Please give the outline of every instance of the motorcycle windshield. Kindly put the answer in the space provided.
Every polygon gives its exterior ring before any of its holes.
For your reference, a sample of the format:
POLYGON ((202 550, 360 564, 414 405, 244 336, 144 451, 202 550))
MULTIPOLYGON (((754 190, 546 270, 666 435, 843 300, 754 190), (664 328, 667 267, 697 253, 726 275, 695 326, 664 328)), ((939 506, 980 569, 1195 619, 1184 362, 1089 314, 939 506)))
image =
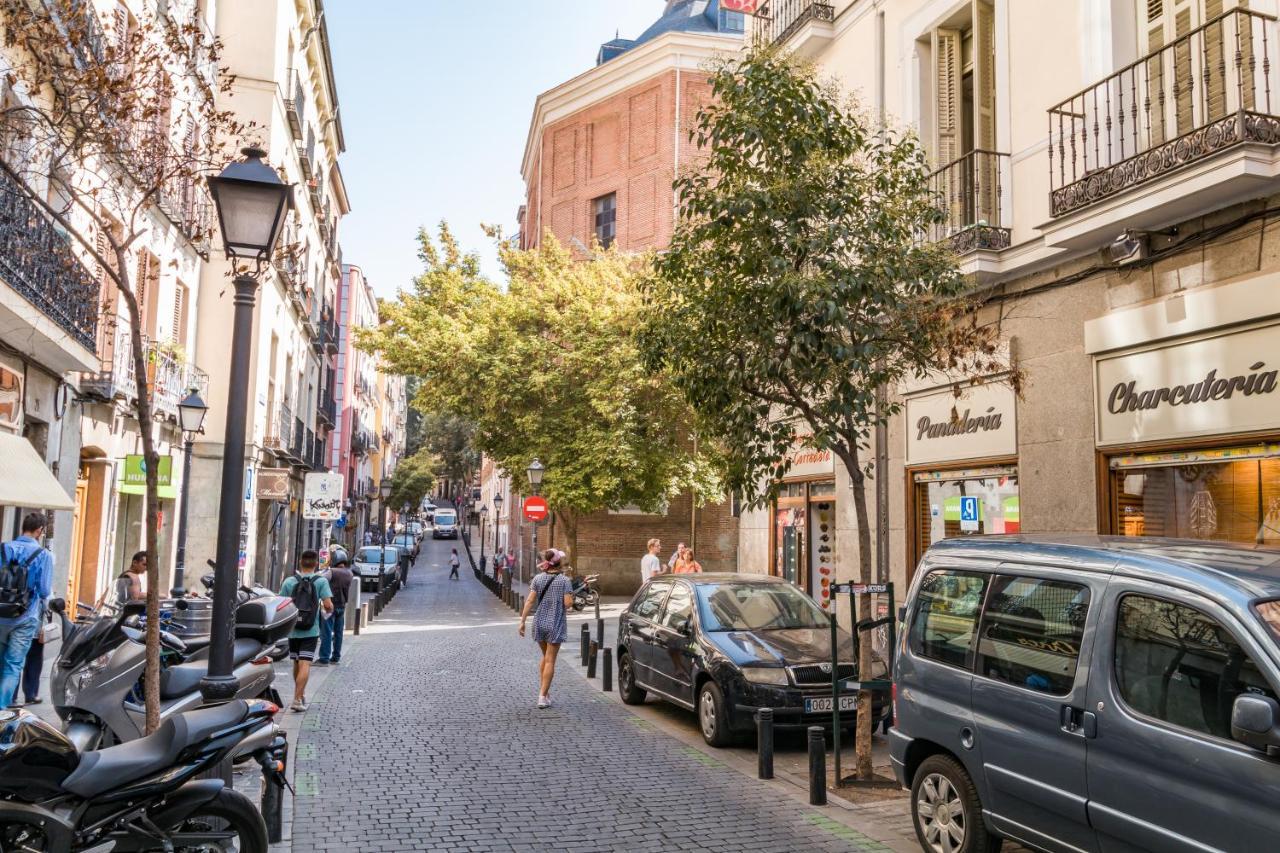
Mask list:
POLYGON ((101 616, 91 622, 79 624, 69 638, 64 641, 58 661, 59 667, 72 669, 97 656, 103 652, 96 651, 107 636, 111 634, 117 623, 115 617, 101 616))

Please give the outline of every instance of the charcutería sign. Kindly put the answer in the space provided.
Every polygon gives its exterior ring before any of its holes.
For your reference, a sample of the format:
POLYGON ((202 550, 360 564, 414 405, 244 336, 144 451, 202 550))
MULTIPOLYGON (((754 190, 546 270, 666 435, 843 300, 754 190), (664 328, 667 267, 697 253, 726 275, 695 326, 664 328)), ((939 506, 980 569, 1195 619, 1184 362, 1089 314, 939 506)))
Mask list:
POLYGON ((1237 393, 1247 396, 1273 393, 1277 386, 1277 370, 1263 371, 1265 362, 1255 362, 1249 368, 1249 373, 1226 378, 1217 377, 1217 369, 1212 369, 1202 381, 1138 391, 1136 380, 1117 383, 1110 392, 1107 405, 1112 414, 1155 409, 1165 404, 1176 406, 1228 399, 1237 393))

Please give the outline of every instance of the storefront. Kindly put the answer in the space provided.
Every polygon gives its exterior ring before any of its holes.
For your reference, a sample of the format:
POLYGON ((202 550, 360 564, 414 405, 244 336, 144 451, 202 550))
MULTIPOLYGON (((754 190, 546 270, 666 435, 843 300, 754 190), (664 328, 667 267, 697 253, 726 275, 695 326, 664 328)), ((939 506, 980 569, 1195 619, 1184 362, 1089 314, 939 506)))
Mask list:
POLYGON ((803 588, 826 609, 831 601, 829 587, 834 580, 837 557, 836 514, 836 494, 834 472, 834 453, 802 446, 793 451, 790 469, 774 506, 771 530, 771 574, 785 578, 803 588))
POLYGON ((925 549, 943 539, 966 535, 1015 533, 1020 531, 1020 498, 1018 489, 1016 396, 1010 384, 995 376, 978 385, 923 388, 907 396, 904 405, 908 549, 909 561, 908 581, 925 549))
MULTIPOLYGON (((1086 332, 1094 354, 1096 425, 1100 475, 1100 527, 1103 532, 1128 536, 1162 536, 1280 546, 1280 321, 1195 329, 1189 334, 1118 349, 1104 349, 1117 338, 1115 325, 1105 318, 1086 332)), ((1237 303, 1241 316, 1266 316, 1257 309, 1265 303, 1246 298, 1253 281, 1216 289, 1224 311, 1196 315, 1194 305, 1177 306, 1175 327, 1193 325, 1197 315, 1229 320, 1237 303)), ((1164 331, 1168 324, 1155 323, 1169 315, 1168 302, 1129 311, 1136 328, 1164 331)))

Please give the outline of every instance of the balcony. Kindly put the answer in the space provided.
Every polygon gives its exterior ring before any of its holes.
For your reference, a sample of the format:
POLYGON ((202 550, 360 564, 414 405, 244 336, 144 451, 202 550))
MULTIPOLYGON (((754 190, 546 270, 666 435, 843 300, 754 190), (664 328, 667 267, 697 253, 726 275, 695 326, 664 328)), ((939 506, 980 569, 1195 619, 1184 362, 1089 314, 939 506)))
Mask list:
POLYGON ((1002 189, 1010 161, 1009 155, 980 150, 975 150, 935 171, 930 177, 930 190, 936 197, 945 218, 930 229, 928 239, 932 242, 947 241, 958 256, 978 251, 999 251, 1010 247, 1011 235, 1007 217, 1002 215, 1002 189))
POLYGON ((283 459, 287 459, 291 451, 293 426, 295 420, 290 407, 281 405, 269 416, 264 443, 266 447, 274 452, 283 459))
POLYGON ((315 442, 312 456, 310 462, 310 467, 316 471, 323 471, 327 470, 326 443, 325 439, 317 438, 315 442))
POLYGON ((1152 228, 1273 191, 1275 177, 1280 177, 1280 117, 1271 105, 1270 52, 1280 43, 1276 17, 1237 7, 1130 64, 1049 109, 1050 216, 1054 219, 1043 227, 1049 245, 1073 247, 1110 238, 1124 228, 1152 228))
POLYGON ((314 137, 310 137, 305 144, 300 140, 295 143, 297 153, 300 163, 301 168, 305 178, 309 181, 314 177, 314 137))
POLYGON ((368 442, 366 434, 362 432, 354 432, 351 438, 351 454, 355 456, 366 455, 369 450, 368 442))
POLYGON ((303 449, 302 457, 306 465, 310 467, 314 467, 315 460, 316 438, 314 431, 310 428, 306 428, 305 433, 305 443, 303 449))
POLYGON ((770 0, 756 16, 755 31, 758 39, 767 44, 776 45, 786 42, 798 53, 804 56, 812 56, 834 37, 835 8, 832 4, 813 0, 770 0))
POLYGON ((293 69, 288 69, 286 79, 292 82, 291 97, 284 98, 286 116, 293 138, 299 141, 303 139, 303 129, 305 125, 305 107, 304 94, 301 75, 293 69))
POLYGON ((203 181, 195 181, 185 178, 172 178, 164 182, 157 196, 158 206, 166 216, 195 246, 198 253, 207 257, 211 232, 212 214, 212 203, 203 181))
MULTIPOLYGON (((143 345, 154 418, 178 421, 178 404, 193 387, 201 394, 207 396, 209 379, 206 373, 185 360, 180 349, 168 344, 150 342, 144 336, 143 345)), ((131 406, 137 404, 136 375, 130 328, 117 329, 104 359, 103 368, 99 372, 82 375, 81 388, 86 397, 103 402, 123 401, 131 406)))
MULTIPOLYGON (((0 279, 90 354, 94 351, 99 311, 99 284, 75 253, 70 241, 23 193, 6 173, 0 173, 0 279)), ((20 306, 13 305, 0 314, 5 319, 6 337, 40 357, 46 357, 44 335, 39 333, 19 342, 18 329, 29 324, 7 314, 25 315, 20 306)), ((65 361, 64 357, 47 359, 52 365, 65 361)))
POLYGON ((317 410, 317 422, 330 428, 336 426, 336 405, 331 393, 326 389, 321 395, 317 410))
POLYGON ((305 430, 303 422, 300 418, 295 417, 293 425, 292 440, 288 450, 288 458, 298 464, 305 464, 307 459, 305 437, 305 430))

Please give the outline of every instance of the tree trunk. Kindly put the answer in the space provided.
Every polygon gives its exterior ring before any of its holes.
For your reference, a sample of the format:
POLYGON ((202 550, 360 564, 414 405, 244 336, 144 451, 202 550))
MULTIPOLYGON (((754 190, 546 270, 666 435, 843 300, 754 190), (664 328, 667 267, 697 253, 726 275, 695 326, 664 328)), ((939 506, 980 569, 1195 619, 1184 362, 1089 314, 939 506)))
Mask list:
POLYGON ((161 589, 158 547, 158 475, 159 461, 152 428, 152 407, 147 365, 140 325, 140 309, 129 280, 127 258, 123 249, 117 248, 115 252, 120 286, 131 320, 131 339, 136 399, 135 410, 142 442, 145 465, 144 547, 147 557, 147 581, 144 686, 146 719, 145 734, 153 733, 160 725, 160 665, 159 618, 161 589))
POLYGON ((558 510, 556 514, 563 528, 565 542, 566 562, 577 571, 578 567, 577 562, 578 551, 577 544, 577 515, 558 510))
MULTIPOLYGON (((864 585, 872 582, 872 559, 871 522, 867 504, 866 477, 859 462, 857 446, 853 444, 847 457, 842 455, 851 482, 856 519, 859 568, 858 581, 864 585)), ((872 691, 864 690, 858 692, 855 737, 856 763, 856 777, 862 781, 872 778, 872 691)), ((866 678, 872 667, 872 638, 870 634, 860 637, 858 667, 860 677, 866 678)), ((871 597, 868 593, 857 596, 857 614, 852 614, 853 632, 857 631, 857 620, 870 618, 871 597)))

